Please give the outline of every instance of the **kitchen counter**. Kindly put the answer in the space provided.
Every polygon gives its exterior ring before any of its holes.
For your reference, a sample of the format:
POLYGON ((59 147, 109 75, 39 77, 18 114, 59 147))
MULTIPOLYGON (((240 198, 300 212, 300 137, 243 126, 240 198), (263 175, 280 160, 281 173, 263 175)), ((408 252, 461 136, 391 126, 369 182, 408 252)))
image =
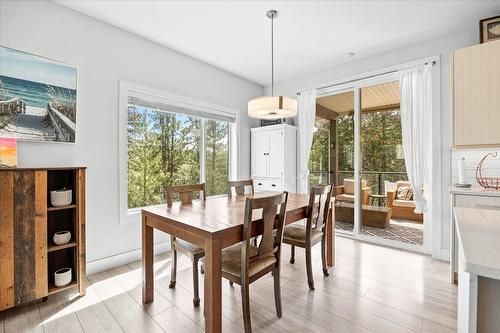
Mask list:
POLYGON ((464 255, 464 260, 463 265, 466 272, 495 279, 500 279, 500 211, 472 208, 455 207, 455 217, 458 239, 464 255))
POLYGON ((450 193, 455 194, 473 195, 480 196, 496 196, 500 197, 500 190, 490 189, 486 189, 481 187, 475 186, 470 187, 472 188, 461 188, 453 186, 451 187, 450 188, 450 193))
POLYGON ((454 207, 454 218, 458 241, 458 332, 462 333, 491 332, 500 332, 500 317, 497 312, 500 307, 500 210, 454 207))

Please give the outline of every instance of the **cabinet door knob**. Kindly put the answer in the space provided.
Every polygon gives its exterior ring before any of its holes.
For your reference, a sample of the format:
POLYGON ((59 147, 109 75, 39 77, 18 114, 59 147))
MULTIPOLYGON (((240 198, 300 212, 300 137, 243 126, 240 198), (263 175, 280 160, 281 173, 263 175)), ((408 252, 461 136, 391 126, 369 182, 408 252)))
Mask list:
POLYGON ((259 183, 257 184, 261 186, 262 184, 263 183, 259 183))
POLYGON ((276 184, 272 184, 272 187, 276 187, 276 184))

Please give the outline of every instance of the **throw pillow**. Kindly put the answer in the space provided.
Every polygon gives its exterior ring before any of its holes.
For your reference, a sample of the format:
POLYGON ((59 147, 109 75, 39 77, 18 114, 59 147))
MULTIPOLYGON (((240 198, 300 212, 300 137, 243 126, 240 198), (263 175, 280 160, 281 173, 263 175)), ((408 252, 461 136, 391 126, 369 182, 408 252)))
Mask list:
POLYGON ((412 188, 408 186, 403 186, 398 188, 396 196, 396 199, 403 200, 412 200, 414 195, 414 192, 412 188))

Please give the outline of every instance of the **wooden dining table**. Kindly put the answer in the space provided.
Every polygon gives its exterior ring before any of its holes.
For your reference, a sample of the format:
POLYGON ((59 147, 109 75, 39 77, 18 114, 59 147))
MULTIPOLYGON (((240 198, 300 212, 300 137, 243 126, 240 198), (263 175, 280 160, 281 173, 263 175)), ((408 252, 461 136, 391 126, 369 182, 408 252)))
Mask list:
MULTIPOLYGON (((204 266, 205 276, 204 296, 205 332, 221 332, 222 318, 222 299, 221 282, 222 278, 221 261, 221 255, 222 249, 243 241, 243 226, 246 196, 228 197, 223 196, 208 198, 204 201, 195 201, 191 204, 181 204, 175 201, 172 206, 162 205, 152 206, 142 209, 142 278, 143 286, 142 291, 143 303, 153 303, 154 287, 154 270, 153 231, 156 229, 182 239, 203 248, 205 252, 204 266)), ((285 225, 305 219, 310 196, 305 194, 289 193, 286 212, 285 225)), ((330 207, 327 225, 327 265, 334 266, 334 233, 333 212, 330 207)), ((258 223, 252 223, 252 236, 257 236, 262 233, 262 225, 258 223)), ((256 211, 252 220, 257 221, 261 219, 260 212, 256 211)), ((258 193, 253 196, 265 196, 273 193, 258 193)))

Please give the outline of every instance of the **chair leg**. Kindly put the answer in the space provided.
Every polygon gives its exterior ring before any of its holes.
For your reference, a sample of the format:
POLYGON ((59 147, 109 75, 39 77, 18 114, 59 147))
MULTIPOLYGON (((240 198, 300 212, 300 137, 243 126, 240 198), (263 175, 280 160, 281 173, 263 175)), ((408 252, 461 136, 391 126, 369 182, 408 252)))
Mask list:
POLYGON ((177 256, 177 252, 175 249, 175 245, 172 250, 172 254, 171 273, 171 278, 169 286, 170 290, 171 289, 175 288, 176 284, 176 276, 177 256))
POLYGON ((251 323, 250 308, 249 297, 249 285, 247 280, 246 283, 242 281, 241 285, 242 307, 243 315, 244 327, 245 333, 250 333, 252 332, 251 323))
POLYGON ((291 252, 290 263, 293 264, 295 263, 295 247, 293 244, 291 247, 291 252))
POLYGON ((308 283, 310 290, 314 290, 314 282, 312 268, 311 248, 310 246, 306 246, 305 248, 306 256, 306 266, 308 283))
POLYGON ((193 262, 193 286, 194 294, 193 303, 194 307, 198 307, 200 303, 199 292, 198 270, 198 259, 194 259, 193 262))
POLYGON ((282 318, 282 308, 281 297, 280 276, 280 268, 276 267, 273 272, 274 280, 274 291, 275 305, 276 311, 278 318, 282 318))
POLYGON ((321 255, 322 259, 323 273, 325 277, 327 277, 329 276, 327 263, 326 260, 326 242, 324 236, 321 242, 321 255))

